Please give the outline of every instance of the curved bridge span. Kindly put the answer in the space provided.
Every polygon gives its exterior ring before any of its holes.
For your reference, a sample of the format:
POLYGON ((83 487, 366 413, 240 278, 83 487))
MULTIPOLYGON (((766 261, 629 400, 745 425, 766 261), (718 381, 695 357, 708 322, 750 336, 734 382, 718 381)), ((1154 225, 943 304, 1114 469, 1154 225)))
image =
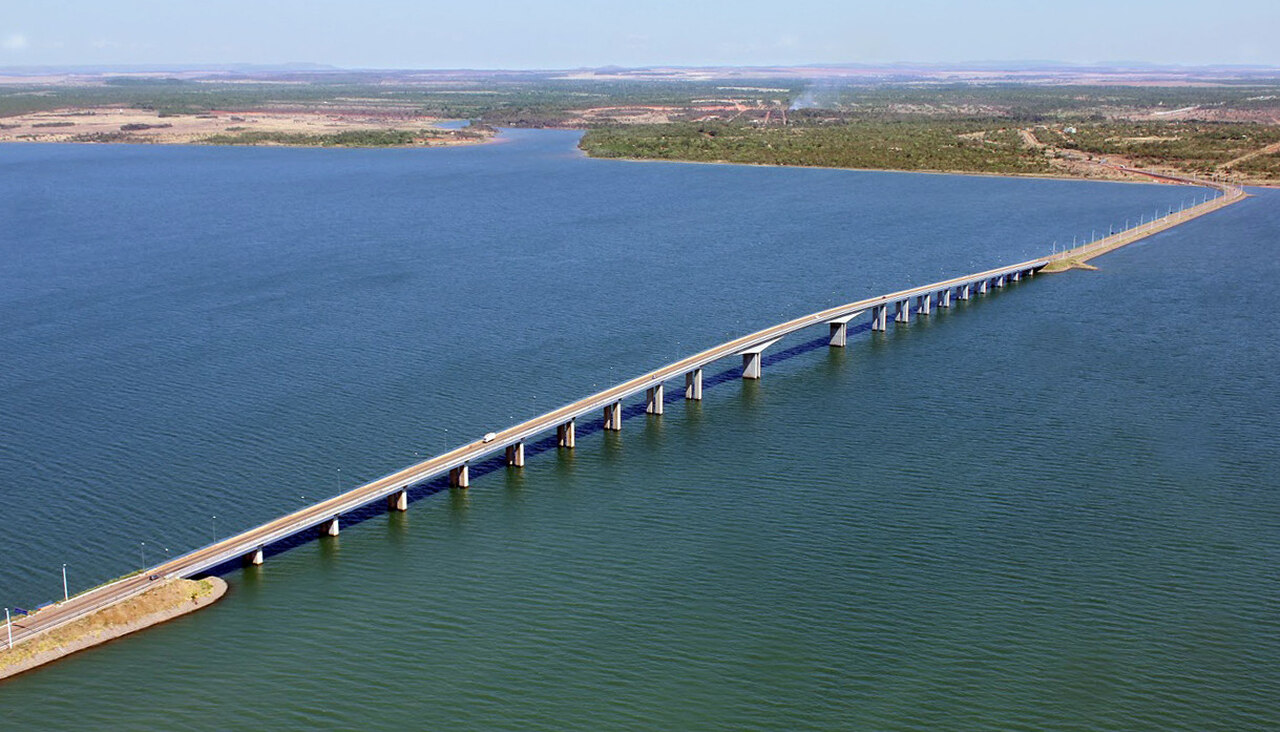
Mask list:
POLYGON ((727 358, 742 357, 742 378, 757 379, 762 376, 763 352, 786 336, 810 328, 826 326, 830 347, 845 347, 849 322, 866 314, 874 331, 887 331, 890 314, 897 323, 909 323, 912 317, 928 315, 935 308, 950 308, 955 300, 968 300, 1033 275, 1056 260, 1082 260, 1145 237, 1243 199, 1243 190, 1183 179, 1179 181, 1216 187, 1222 195, 1186 210, 1071 251, 873 297, 818 311, 736 338, 661 367, 551 411, 410 466, 248 530, 193 551, 136 574, 85 592, 11 624, 12 644, 146 591, 154 579, 173 577, 191 578, 232 562, 263 563, 265 548, 312 530, 336 536, 343 516, 385 500, 389 510, 407 511, 409 489, 448 474, 451 487, 468 488, 471 465, 504 452, 508 466, 524 466, 526 441, 554 431, 560 448, 575 448, 577 419, 599 411, 604 415, 604 430, 621 430, 623 401, 644 394, 647 413, 662 414, 666 386, 669 381, 683 382, 685 399, 701 400, 704 367, 727 358))

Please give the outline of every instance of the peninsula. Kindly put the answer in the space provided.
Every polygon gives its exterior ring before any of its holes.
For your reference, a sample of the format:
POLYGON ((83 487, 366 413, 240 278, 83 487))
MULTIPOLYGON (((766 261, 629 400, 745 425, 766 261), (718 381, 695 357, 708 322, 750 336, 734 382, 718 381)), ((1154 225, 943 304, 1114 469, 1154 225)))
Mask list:
MULTIPOLYGON (((12 643, 12 627, 6 629, 7 638, 0 638, 0 680, 22 673, 71 654, 173 619, 210 605, 222 597, 228 588, 226 582, 218 577, 207 577, 196 580, 176 578, 164 581, 144 592, 115 603, 107 604, 47 630, 12 643)), ((46 608, 23 618, 33 620, 52 608, 46 608)), ((19 629, 24 628, 24 619, 18 619, 12 624, 19 629)))

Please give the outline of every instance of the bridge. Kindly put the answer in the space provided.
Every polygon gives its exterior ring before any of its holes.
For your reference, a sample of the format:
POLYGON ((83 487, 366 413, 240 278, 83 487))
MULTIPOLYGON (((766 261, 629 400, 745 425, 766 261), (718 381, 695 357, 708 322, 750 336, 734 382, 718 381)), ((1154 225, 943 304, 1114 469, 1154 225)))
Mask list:
POLYGON ((1241 189, 1180 178, 1181 183, 1212 186, 1222 194, 1190 208, 1061 253, 860 300, 811 313, 728 341, 641 375, 531 419, 488 435, 228 538, 223 539, 133 575, 85 592, 12 623, 10 645, 138 594, 162 578, 192 578, 229 563, 263 564, 267 548, 307 532, 338 536, 343 517, 383 500, 390 511, 406 511, 410 488, 447 475, 451 488, 466 489, 470 483, 470 465, 503 454, 507 465, 519 468, 525 466, 525 447, 529 440, 555 432, 558 449, 575 449, 577 420, 591 414, 602 413, 604 430, 621 431, 624 401, 643 395, 646 413, 662 415, 668 382, 683 386, 685 400, 702 400, 703 369, 724 359, 741 358, 741 378, 760 379, 763 375, 763 353, 787 336, 809 328, 824 328, 831 348, 846 347, 849 323, 866 314, 873 331, 887 331, 891 313, 894 323, 907 324, 915 317, 928 317, 935 308, 950 308, 955 303, 984 295, 1034 275, 1056 261, 1081 261, 1234 203, 1246 196, 1241 189))

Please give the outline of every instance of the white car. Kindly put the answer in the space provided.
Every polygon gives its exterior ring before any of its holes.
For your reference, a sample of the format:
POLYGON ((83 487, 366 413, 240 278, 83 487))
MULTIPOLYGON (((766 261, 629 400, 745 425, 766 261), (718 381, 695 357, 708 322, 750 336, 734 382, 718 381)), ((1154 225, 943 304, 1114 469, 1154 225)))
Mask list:
POLYGON ((489 432, 484 435, 482 441, 484 443, 490 442, 495 439, 497 435, 493 432, 489 432))

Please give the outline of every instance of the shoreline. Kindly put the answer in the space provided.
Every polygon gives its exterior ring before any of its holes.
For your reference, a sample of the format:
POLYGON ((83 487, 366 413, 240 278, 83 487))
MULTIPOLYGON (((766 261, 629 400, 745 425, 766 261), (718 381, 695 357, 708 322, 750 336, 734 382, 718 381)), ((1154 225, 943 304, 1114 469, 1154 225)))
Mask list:
POLYGON ((213 576, 199 580, 175 579, 116 604, 109 605, 89 614, 24 639, 10 649, 3 647, 5 638, 0 637, 0 682, 79 652, 192 613, 215 603, 225 595, 229 585, 219 577, 213 576))
MULTIPOLYGON (((1065 174, 1037 173, 1003 173, 979 171, 923 169, 869 168, 742 162, 723 160, 717 161, 622 157, 606 157, 594 156, 580 147, 578 149, 584 157, 594 160, 610 160, 631 163, 673 163, 695 165, 718 165, 809 170, 835 170, 853 172, 894 173, 1016 179, 1020 180, 1033 179, 1127 184, 1186 185, 1209 188, 1213 186, 1201 183, 1164 183, 1154 180, 1142 180, 1141 176, 1127 177, 1093 177, 1065 174)), ((1280 184, 1272 184, 1279 188, 1280 184)), ((1257 184, 1242 184, 1253 186, 1257 184)))

